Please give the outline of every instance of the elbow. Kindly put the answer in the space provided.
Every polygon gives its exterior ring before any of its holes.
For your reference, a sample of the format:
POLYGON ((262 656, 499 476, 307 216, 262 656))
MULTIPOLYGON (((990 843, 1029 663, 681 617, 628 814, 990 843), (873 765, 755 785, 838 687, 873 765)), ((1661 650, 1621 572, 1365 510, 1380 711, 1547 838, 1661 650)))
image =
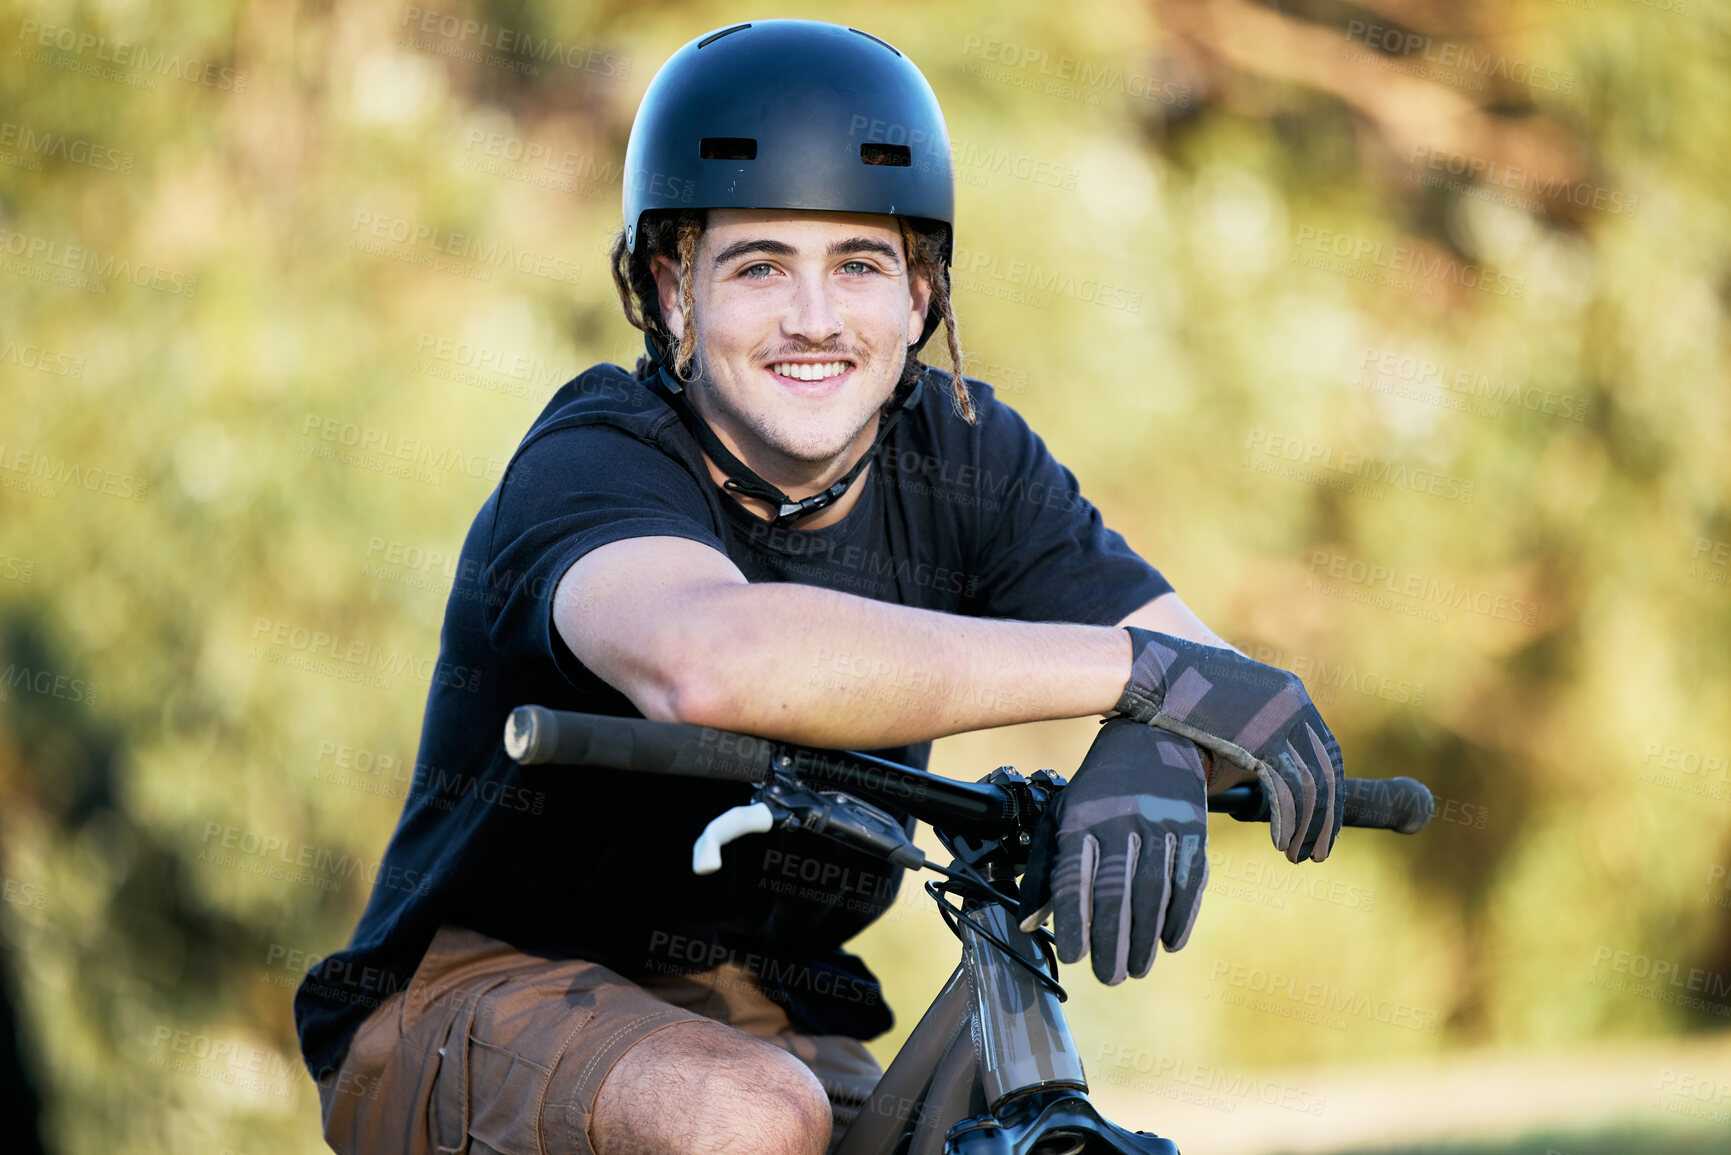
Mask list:
POLYGON ((718 729, 738 729, 740 724, 739 710, 715 679, 691 672, 672 681, 664 690, 657 705, 662 714, 661 720, 718 729))
POLYGON ((653 674, 638 706, 649 719, 724 729, 737 729, 742 721, 741 704, 730 690, 740 679, 730 675, 719 655, 726 648, 703 644, 701 637, 682 631, 668 631, 667 645, 654 647, 653 674))

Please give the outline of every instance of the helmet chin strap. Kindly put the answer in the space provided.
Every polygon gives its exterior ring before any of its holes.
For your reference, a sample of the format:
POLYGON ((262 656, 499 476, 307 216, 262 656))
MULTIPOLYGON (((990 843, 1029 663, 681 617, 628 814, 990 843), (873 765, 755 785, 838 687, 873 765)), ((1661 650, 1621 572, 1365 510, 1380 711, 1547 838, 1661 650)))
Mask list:
MULTIPOLYGON (((783 527, 831 505, 841 498, 877 453, 901 415, 916 402, 922 389, 923 373, 906 386, 899 386, 881 414, 875 439, 845 475, 819 493, 797 500, 766 481, 737 458, 694 410, 682 384, 670 372, 653 337, 645 333, 645 344, 653 372, 644 384, 672 409, 711 460, 728 476, 722 487, 734 493, 766 502, 776 510, 770 524, 783 527)), ((908 357, 915 355, 929 333, 909 348, 908 357)))

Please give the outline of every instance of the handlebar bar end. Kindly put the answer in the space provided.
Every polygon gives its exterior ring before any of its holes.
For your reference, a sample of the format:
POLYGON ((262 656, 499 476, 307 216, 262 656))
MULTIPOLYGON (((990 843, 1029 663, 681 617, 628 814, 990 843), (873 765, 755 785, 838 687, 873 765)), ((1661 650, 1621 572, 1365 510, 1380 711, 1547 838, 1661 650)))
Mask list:
POLYGON ((1397 777, 1392 779, 1374 780, 1346 779, 1346 825, 1377 827, 1409 835, 1421 830, 1434 816, 1435 808, 1434 797, 1425 785, 1409 777, 1397 777))
POLYGON ((557 726, 551 712, 543 706, 524 705, 514 709, 508 717, 504 737, 505 752, 517 763, 527 765, 544 763, 552 757, 556 741, 557 726))

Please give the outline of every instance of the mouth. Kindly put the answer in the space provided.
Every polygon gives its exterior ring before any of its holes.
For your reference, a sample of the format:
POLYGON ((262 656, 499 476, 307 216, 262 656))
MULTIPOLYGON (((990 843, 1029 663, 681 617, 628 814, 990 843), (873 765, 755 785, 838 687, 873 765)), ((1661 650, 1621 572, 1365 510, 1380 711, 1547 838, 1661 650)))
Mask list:
POLYGON ((785 360, 770 363, 766 368, 781 384, 805 395, 826 394, 838 389, 849 380, 856 366, 850 359, 837 359, 822 361, 798 360, 785 360))

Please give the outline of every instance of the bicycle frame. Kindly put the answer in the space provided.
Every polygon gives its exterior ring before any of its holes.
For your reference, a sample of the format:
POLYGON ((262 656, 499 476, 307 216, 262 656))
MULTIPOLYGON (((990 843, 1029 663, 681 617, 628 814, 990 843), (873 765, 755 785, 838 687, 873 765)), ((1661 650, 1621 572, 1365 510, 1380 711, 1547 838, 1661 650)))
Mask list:
MULTIPOLYGON (((1087 1084, 1082 1063, 1056 994, 963 922, 958 926, 963 942, 961 961, 890 1065, 837 1148, 836 1155, 1030 1155, 1052 1155, 1089 1150, 1178 1155, 1174 1144, 1149 1134, 1128 1132, 1103 1119, 1086 1098, 1087 1084)), ((1017 929, 1003 905, 970 901, 962 909, 1036 965, 1046 967, 1032 936, 1017 929)))

